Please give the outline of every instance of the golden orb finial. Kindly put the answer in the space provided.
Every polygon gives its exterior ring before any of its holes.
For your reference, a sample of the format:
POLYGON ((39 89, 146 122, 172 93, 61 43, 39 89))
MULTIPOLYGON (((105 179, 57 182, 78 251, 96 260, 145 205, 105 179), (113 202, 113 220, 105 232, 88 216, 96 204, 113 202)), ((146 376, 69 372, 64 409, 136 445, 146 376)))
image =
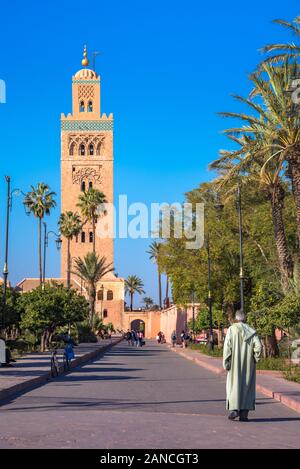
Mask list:
POLYGON ((84 57, 82 61, 82 65, 85 67, 89 65, 89 61, 87 57, 87 48, 85 44, 84 48, 83 57, 84 57))

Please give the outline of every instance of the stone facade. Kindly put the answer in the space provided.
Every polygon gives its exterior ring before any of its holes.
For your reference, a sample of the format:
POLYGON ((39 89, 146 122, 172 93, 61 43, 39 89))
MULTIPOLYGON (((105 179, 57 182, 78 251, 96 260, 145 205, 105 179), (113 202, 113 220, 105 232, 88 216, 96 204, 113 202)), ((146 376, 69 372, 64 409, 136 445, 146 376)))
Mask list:
MULTIPOLYGON (((113 115, 101 114, 100 103, 100 76, 88 68, 82 68, 72 78, 72 113, 67 115, 61 114, 61 211, 81 212, 77 206, 79 194, 91 187, 97 189, 104 193, 107 201, 113 203, 113 115)), ((124 280, 109 274, 98 284, 97 293, 96 312, 103 317, 105 323, 112 322, 116 328, 122 329, 122 317, 124 309, 124 280)), ((86 223, 79 235, 71 241, 71 257, 82 257, 92 251, 93 241, 93 233, 91 223, 86 223)), ((95 240, 96 252, 100 257, 105 256, 108 263, 114 263, 113 242, 113 236, 100 237, 96 232, 95 240)), ((63 238, 61 257, 61 275, 64 279, 67 274, 67 242, 63 238)), ((113 220, 107 215, 104 221, 108 226, 112 227, 113 220)))

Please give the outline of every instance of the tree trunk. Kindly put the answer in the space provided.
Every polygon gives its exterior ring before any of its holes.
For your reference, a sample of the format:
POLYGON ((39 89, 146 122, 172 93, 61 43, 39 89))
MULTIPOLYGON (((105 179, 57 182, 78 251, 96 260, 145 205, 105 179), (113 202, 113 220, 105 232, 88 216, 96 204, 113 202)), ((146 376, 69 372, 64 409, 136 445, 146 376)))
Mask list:
POLYGON ((169 306, 169 278, 167 274, 166 279, 166 308, 170 307, 169 306))
POLYGON ((91 285, 89 288, 89 305, 90 309, 89 322, 91 329, 93 326, 94 317, 95 311, 96 291, 96 289, 94 285, 91 285))
POLYGON ((284 224, 283 217, 283 213, 285 192, 281 184, 275 184, 273 188, 270 189, 269 198, 271 202, 272 217, 278 261, 281 275, 281 280, 282 286, 284 291, 287 292, 289 288, 289 280, 293 275, 293 264, 292 259, 289 253, 284 224))
POLYGON ((273 330, 272 335, 266 336, 265 340, 266 352, 266 356, 269 357, 278 357, 279 355, 279 350, 275 334, 275 330, 273 330))
POLYGON ((67 239, 67 275, 67 288, 69 289, 71 285, 71 261, 70 242, 71 240, 69 236, 67 239))
POLYGON ((93 238, 93 251, 94 255, 96 253, 95 240, 95 234, 96 228, 95 219, 93 216, 92 222, 93 238))
POLYGON ((161 274, 158 268, 158 278, 159 294, 159 306, 161 310, 162 307, 162 296, 161 279, 161 274))
POLYGON ((130 302, 131 300, 130 306, 130 310, 133 311, 133 292, 131 292, 130 295, 130 302))
POLYGON ((291 179, 292 185, 292 190, 294 198, 296 209, 296 220, 297 228, 298 242, 298 246, 300 246, 300 147, 294 151, 288 154, 287 159, 288 163, 287 176, 291 179))
POLYGON ((38 250, 39 266, 40 284, 41 286, 43 282, 42 273, 42 252, 41 239, 41 230, 42 220, 39 216, 38 221, 38 250))

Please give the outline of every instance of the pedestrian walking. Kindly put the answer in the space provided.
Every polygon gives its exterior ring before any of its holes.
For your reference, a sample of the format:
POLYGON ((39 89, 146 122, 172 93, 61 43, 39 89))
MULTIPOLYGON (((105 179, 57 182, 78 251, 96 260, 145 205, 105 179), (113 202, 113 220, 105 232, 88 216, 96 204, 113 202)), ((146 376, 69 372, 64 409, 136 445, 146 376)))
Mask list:
POLYGON ((186 334, 184 330, 182 330, 181 335, 180 334, 181 340, 182 348, 186 348, 187 346, 186 334))
POLYGON ((133 331, 135 332, 135 345, 137 348, 139 344, 138 331, 137 330, 133 331))
POLYGON ((129 329, 128 330, 125 337, 127 341, 128 345, 128 347, 131 343, 131 333, 129 329))
POLYGON ((250 327, 245 321, 245 314, 241 311, 236 311, 236 323, 229 327, 225 338, 223 354, 223 367, 228 371, 226 387, 226 407, 229 412, 228 419, 233 420, 238 417, 240 421, 248 421, 248 412, 255 409, 256 387, 256 364, 260 358, 261 354, 261 343, 255 330, 250 327))
POLYGON ((156 337, 156 338, 158 345, 161 341, 161 331, 159 331, 156 337))
POLYGON ((131 345, 134 346, 136 341, 135 332, 133 329, 131 332, 131 345))
POLYGON ((175 347, 177 340, 177 338, 176 331, 174 330, 171 335, 171 339, 172 347, 175 347))
POLYGON ((140 331, 138 333, 138 347, 142 347, 143 343, 143 333, 144 332, 140 331))

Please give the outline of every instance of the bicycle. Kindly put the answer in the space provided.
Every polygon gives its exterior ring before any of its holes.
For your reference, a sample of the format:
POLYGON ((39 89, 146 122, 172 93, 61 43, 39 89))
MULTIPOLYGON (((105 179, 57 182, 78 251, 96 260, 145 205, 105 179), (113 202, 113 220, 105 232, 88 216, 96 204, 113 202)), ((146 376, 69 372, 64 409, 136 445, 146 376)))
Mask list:
POLYGON ((59 374, 59 364, 57 356, 57 346, 54 346, 54 347, 51 351, 50 365, 51 369, 51 376, 53 377, 57 377, 59 374))

